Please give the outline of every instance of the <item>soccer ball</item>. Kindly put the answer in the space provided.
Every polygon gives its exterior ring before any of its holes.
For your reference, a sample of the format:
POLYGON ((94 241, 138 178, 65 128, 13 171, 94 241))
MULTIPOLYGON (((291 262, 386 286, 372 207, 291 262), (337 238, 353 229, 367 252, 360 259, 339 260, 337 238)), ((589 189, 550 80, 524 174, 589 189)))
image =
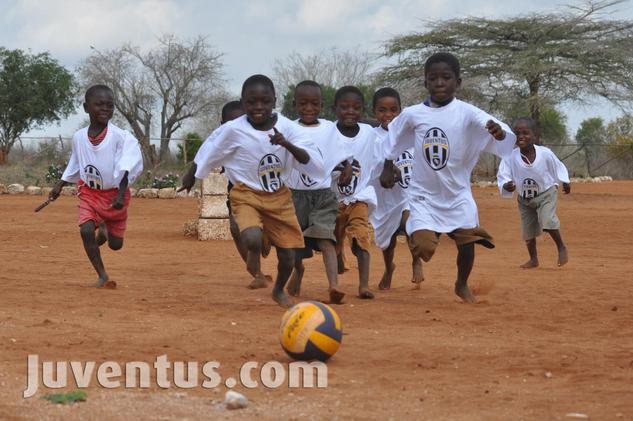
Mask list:
POLYGON ((316 360, 325 361, 335 354, 341 344, 342 336, 342 328, 340 318, 332 308, 322 303, 314 301, 306 301, 293 306, 283 316, 280 327, 280 341, 283 348, 290 357, 300 360, 316 360))

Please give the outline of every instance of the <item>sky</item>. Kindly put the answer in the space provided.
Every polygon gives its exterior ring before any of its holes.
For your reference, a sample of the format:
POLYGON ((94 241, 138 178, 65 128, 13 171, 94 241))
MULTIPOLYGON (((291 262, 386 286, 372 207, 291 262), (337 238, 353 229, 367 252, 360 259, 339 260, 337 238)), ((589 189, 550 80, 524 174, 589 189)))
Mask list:
MULTIPOLYGON (((73 71, 80 61, 91 53, 90 45, 102 51, 130 42, 144 49, 154 47, 158 36, 172 34, 182 39, 204 36, 217 51, 223 53, 224 74, 229 91, 237 97, 242 81, 251 74, 259 73, 270 74, 275 59, 282 59, 294 51, 305 54, 312 54, 334 47, 343 50, 355 49, 379 54, 383 43, 393 36, 424 30, 424 21, 478 16, 492 18, 503 18, 527 13, 560 10, 566 5, 583 3, 573 0, 556 4, 549 0, 520 1, 516 0, 421 0, 269 0, 265 1, 247 0, 142 0, 75 1, 69 0, 0 0, 0 46, 10 49, 21 49, 36 53, 47 51, 65 67, 73 71)), ((618 109, 599 102, 583 108, 565 103, 561 110, 566 114, 568 126, 572 135, 585 117, 601 116, 608 122, 622 114, 618 109)), ((27 136, 69 136, 86 120, 83 111, 57 125, 51 125, 29 132, 27 136)), ((633 19, 633 0, 617 5, 612 16, 618 19, 633 19)))

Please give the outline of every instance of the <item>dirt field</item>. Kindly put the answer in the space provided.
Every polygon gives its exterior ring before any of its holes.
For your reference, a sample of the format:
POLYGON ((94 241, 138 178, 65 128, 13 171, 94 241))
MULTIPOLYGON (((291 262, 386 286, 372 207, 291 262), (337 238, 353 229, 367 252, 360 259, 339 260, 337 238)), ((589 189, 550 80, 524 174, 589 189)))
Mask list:
MULTIPOLYGON (((2 195, 0 203, 0 419, 194 419, 211 417, 277 419, 500 419, 570 419, 568 413, 582 413, 593 419, 633 419, 633 182, 573 185, 572 194, 558 201, 563 235, 570 252, 570 264, 557 269, 554 243, 542 236, 537 243, 542 267, 528 271, 517 268, 528 256, 520 237, 516 200, 501 200, 496 189, 475 189, 482 224, 496 237, 496 250, 478 249, 471 283, 480 290, 479 304, 471 306, 460 303, 451 291, 455 275, 455 246, 444 236, 435 258, 425 266, 426 281, 420 291, 410 291, 410 259, 404 244, 398 244, 396 274, 391 291, 378 292, 375 301, 361 301, 353 296, 357 283, 355 268, 342 276, 342 284, 350 294, 344 304, 335 308, 344 322, 343 346, 330 362, 327 389, 235 388, 250 398, 249 408, 230 412, 220 405, 226 388, 160 389, 154 380, 150 389, 103 389, 93 377, 86 402, 69 406, 55 405, 38 398, 56 390, 40 387, 34 398, 21 398, 27 383, 27 354, 37 354, 46 361, 152 362, 165 353, 170 361, 219 361, 222 377, 234 376, 245 361, 289 363, 277 340, 278 326, 283 311, 269 298, 270 290, 247 291, 248 277, 231 242, 201 242, 181 235, 183 223, 197 215, 196 200, 132 200, 125 247, 121 252, 103 251, 105 265, 120 288, 112 291, 89 288, 96 278, 83 252, 76 223, 77 199, 65 196, 37 215, 32 210, 43 198, 2 195)), ((327 291, 320 256, 307 263, 302 299, 325 299, 327 291)), ((372 251, 371 286, 376 286, 384 269, 378 248, 372 251)), ((266 273, 274 273, 274 258, 264 263, 266 273)), ((77 389, 70 375, 67 390, 77 389)))

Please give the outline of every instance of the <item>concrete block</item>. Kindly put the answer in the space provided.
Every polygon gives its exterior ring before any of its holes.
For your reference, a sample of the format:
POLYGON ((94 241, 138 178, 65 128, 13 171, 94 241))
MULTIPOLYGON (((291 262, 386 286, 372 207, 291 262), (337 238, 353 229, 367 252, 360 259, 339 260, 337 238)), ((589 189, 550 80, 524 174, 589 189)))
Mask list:
POLYGON ((228 218, 229 214, 228 209, 226 205, 227 195, 216 195, 214 196, 202 196, 199 200, 199 216, 202 218, 211 218, 215 219, 228 218))
POLYGON ((176 189, 174 188, 163 188, 158 191, 158 197, 161 199, 174 199, 176 196, 176 189))
POLYGON ((228 180, 224 174, 215 173, 211 173, 208 177, 202 180, 202 195, 227 195, 227 190, 228 180))
POLYGON ((224 219, 202 219, 201 217, 198 221, 197 233, 198 231, 198 239, 202 241, 213 240, 227 240, 231 239, 230 230, 230 223, 228 218, 224 219))

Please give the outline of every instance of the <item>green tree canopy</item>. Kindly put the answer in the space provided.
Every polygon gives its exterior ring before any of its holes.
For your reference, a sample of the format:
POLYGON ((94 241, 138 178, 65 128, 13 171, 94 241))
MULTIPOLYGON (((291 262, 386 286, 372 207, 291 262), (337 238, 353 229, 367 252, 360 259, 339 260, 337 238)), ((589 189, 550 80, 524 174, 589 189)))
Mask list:
POLYGON ((539 122, 544 98, 557 103, 567 100, 586 103, 594 97, 602 97, 621 106, 630 106, 633 98, 633 53, 633 21, 604 19, 605 12, 624 0, 588 2, 585 7, 570 7, 565 12, 545 14, 537 13, 510 18, 492 19, 479 17, 425 22, 426 31, 392 38, 385 44, 387 56, 398 58, 397 63, 384 69, 382 79, 395 83, 421 83, 424 75, 424 63, 427 57, 438 50, 452 52, 460 59, 465 91, 474 90, 488 103, 488 109, 494 112, 507 97, 527 98, 533 120, 539 122))
POLYGON ((607 133, 608 153, 612 158, 624 163, 626 166, 627 177, 633 177, 633 115, 629 114, 626 114, 608 124, 607 129, 607 133))
POLYGON ((40 126, 58 121, 70 115, 75 111, 77 88, 73 75, 47 53, 43 53, 32 55, 20 50, 8 50, 0 47, 0 164, 5 163, 12 147, 23 133, 40 126))
POLYGON ((598 117, 583 120, 580 126, 576 133, 576 141, 584 151, 585 157, 585 163, 588 175, 592 177, 594 176, 593 171, 596 165, 596 157, 601 154, 600 145, 605 143, 607 139, 607 133, 606 128, 602 119, 598 117))

